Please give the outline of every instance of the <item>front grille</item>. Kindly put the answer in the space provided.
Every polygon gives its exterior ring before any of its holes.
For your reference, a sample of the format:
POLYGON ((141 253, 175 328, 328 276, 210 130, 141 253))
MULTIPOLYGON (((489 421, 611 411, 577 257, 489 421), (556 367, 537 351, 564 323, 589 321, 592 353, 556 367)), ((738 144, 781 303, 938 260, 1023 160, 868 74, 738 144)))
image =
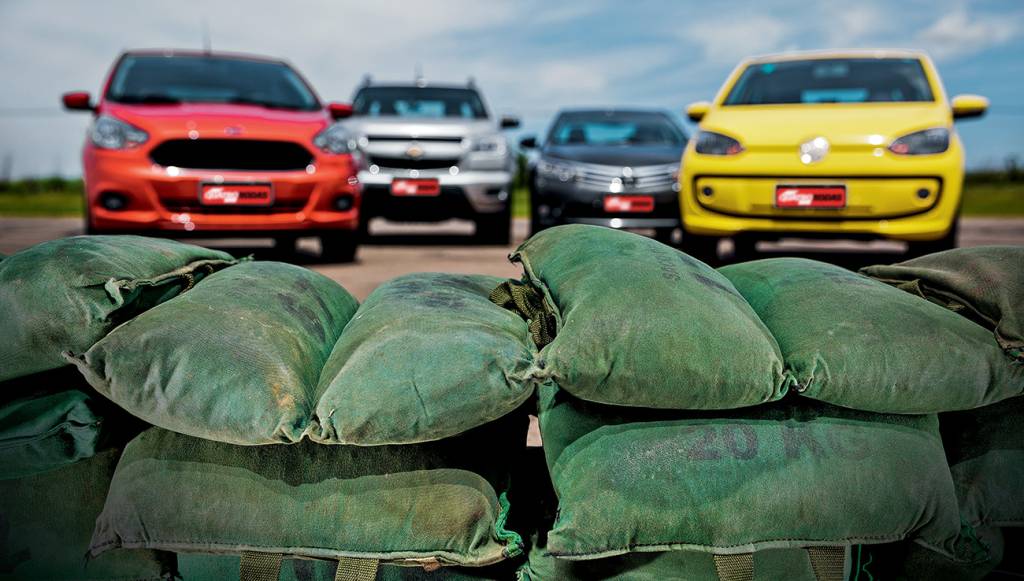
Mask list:
POLYGON ((426 142, 449 143, 461 143, 464 139, 463 137, 453 136, 433 136, 411 138, 409 135, 367 135, 367 141, 394 142, 426 142))
POLYGON ((664 190, 671 189, 676 180, 674 173, 674 167, 658 166, 644 166, 632 168, 632 176, 628 178, 623 175, 622 167, 617 166, 581 165, 577 166, 576 180, 580 185, 607 191, 613 180, 617 178, 623 181, 623 191, 644 190, 664 190))
POLYGON ((370 156, 369 163, 383 168, 424 170, 433 169, 446 169, 458 165, 460 159, 456 158, 417 159, 396 157, 370 156))
POLYGON ((280 171, 305 169, 314 159, 308 150, 298 143, 285 141, 252 140, 238 139, 181 139, 166 141, 154 148, 150 155, 153 162, 162 166, 175 166, 180 168, 214 170, 250 170, 280 171))

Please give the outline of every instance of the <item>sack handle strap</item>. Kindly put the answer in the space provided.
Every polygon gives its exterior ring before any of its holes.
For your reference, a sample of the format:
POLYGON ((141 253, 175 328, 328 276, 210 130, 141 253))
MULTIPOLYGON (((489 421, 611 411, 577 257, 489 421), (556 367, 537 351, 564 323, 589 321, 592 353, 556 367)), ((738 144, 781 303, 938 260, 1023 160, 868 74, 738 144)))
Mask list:
MULTIPOLYGON (((821 547, 809 547, 805 549, 813 571, 817 581, 843 581, 845 572, 846 558, 845 548, 836 546, 825 546, 821 547)), ((742 554, 721 555, 717 554, 713 555, 715 568, 720 581, 754 581, 754 572, 753 553, 740 553, 742 554)))
POLYGON ((282 554, 251 552, 247 551, 242 553, 240 562, 239 575, 240 581, 278 581, 280 574, 282 559, 282 554))

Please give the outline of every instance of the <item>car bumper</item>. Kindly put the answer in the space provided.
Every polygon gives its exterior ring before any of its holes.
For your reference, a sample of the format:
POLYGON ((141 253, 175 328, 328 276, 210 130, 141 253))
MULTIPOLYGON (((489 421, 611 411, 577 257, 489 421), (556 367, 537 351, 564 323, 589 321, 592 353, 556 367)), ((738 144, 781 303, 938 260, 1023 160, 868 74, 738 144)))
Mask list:
POLYGON ((407 221, 435 221, 451 218, 471 218, 477 214, 492 214, 506 210, 510 204, 513 173, 506 171, 462 171, 453 176, 449 171, 419 171, 415 176, 408 171, 396 171, 382 170, 376 173, 363 169, 359 174, 359 179, 364 188, 364 211, 367 216, 380 216, 391 219, 407 221), (391 194, 391 182, 397 178, 438 179, 442 193, 438 196, 421 196, 417 197, 395 196, 391 194))
POLYGON ((766 155, 746 160, 711 160, 686 152, 681 179, 680 203, 684 230, 691 234, 715 236, 754 234, 764 237, 786 237, 883 238, 908 241, 936 240, 948 233, 959 212, 963 177, 961 151, 957 149, 944 155, 924 156, 920 159, 878 159, 872 156, 853 156, 811 168, 766 155), (774 206, 776 186, 801 185, 845 185, 847 194, 846 207, 841 209, 781 209, 774 206))
POLYGON ((146 158, 129 156, 122 152, 104 152, 87 149, 84 155, 85 179, 89 226, 93 232, 148 232, 180 235, 237 234, 313 233, 357 229, 361 188, 355 177, 354 165, 348 156, 317 159, 310 171, 220 171, 165 168, 154 164, 146 158), (199 203, 200 186, 205 183, 267 183, 272 187, 273 201, 269 206, 252 207, 230 206, 204 206, 199 203), (99 202, 106 192, 116 192, 126 197, 128 203, 122 210, 109 210, 99 202), (352 206, 342 212, 332 205, 340 197, 349 197, 352 206))
POLYGON ((678 203, 678 193, 672 190, 664 191, 632 191, 621 194, 614 194, 606 190, 581 188, 577 185, 562 186, 550 184, 537 189, 534 201, 537 205, 534 215, 544 227, 562 224, 577 223, 625 229, 662 229, 675 228, 680 225, 680 215, 678 203), (608 196, 651 196, 654 200, 654 209, 648 212, 610 212, 605 210, 604 199, 608 196))

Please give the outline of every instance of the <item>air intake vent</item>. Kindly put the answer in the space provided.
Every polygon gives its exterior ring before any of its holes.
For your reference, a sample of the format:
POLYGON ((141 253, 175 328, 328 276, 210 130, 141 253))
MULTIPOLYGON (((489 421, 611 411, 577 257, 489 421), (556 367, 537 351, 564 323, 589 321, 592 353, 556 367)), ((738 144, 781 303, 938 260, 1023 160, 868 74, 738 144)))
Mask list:
POLYGON ((298 143, 283 141, 250 140, 238 139, 205 139, 191 140, 183 139, 166 141, 155 148, 151 153, 151 160, 159 165, 195 169, 224 170, 246 170, 282 171, 304 169, 312 162, 313 158, 309 151, 298 143))

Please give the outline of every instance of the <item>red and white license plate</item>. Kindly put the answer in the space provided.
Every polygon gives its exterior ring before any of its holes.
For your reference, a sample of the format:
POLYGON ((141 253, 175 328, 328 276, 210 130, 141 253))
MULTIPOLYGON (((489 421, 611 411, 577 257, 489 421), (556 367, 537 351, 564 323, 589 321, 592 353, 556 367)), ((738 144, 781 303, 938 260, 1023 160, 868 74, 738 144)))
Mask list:
POLYGON ((778 185, 775 191, 775 206, 779 208, 826 208, 837 209, 846 207, 846 186, 796 186, 778 185))
POLYGON ((604 211, 611 213, 645 213, 654 211, 655 202, 653 196, 625 196, 613 195, 604 197, 604 211))
POLYGON ((424 196, 436 196, 440 195, 440 185, 438 179, 393 179, 391 186, 391 191, 392 195, 405 197, 424 196))
POLYGON ((272 190, 270 184, 222 184, 202 184, 200 190, 200 201, 202 205, 217 206, 266 206, 272 204, 272 190))

